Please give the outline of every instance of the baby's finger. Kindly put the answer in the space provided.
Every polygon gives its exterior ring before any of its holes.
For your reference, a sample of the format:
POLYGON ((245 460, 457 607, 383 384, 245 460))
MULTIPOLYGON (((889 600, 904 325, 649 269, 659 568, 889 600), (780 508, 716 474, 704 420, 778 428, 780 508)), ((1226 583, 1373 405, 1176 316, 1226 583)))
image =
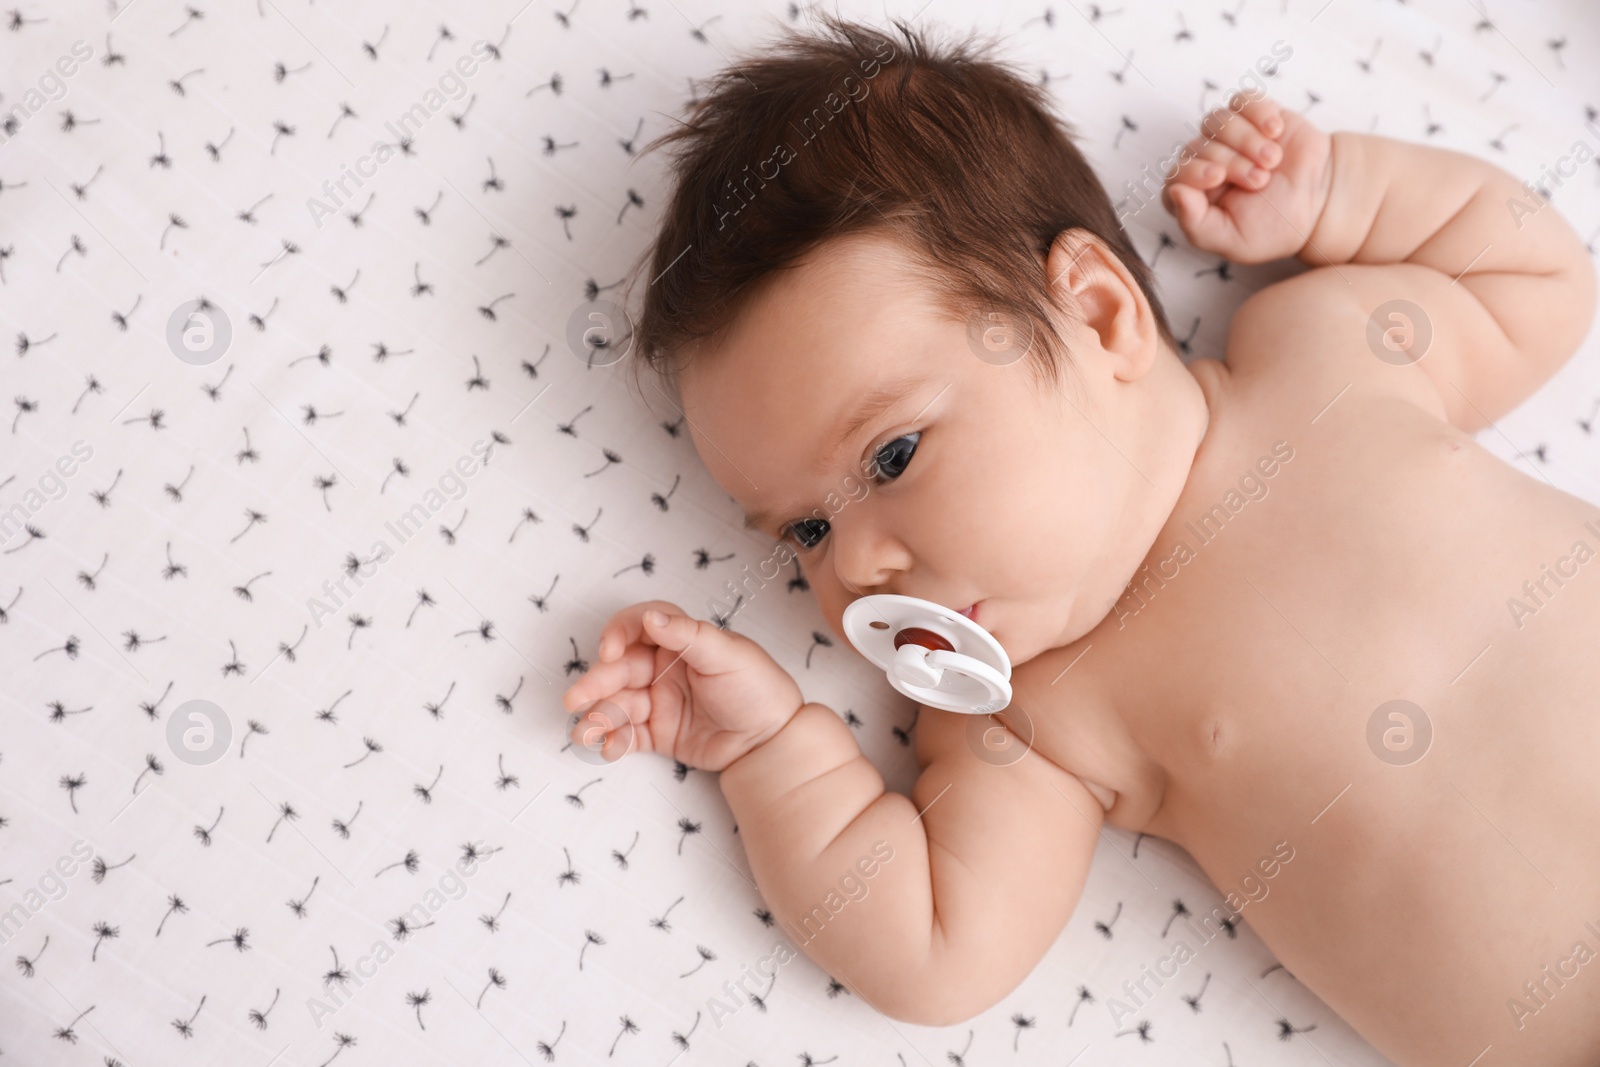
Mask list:
POLYGON ((1206 147, 1219 144, 1229 147, 1243 154, 1262 167, 1269 168, 1277 165, 1283 158, 1282 148, 1258 129, 1251 120, 1234 113, 1225 108, 1214 110, 1206 119, 1202 127, 1212 137, 1206 147))
POLYGON ((647 609, 641 617, 646 637, 664 649, 680 652, 684 663, 702 674, 721 674, 738 666, 739 637, 706 621, 693 618, 680 611, 666 612, 647 609))
POLYGON ((1205 193, 1190 185, 1174 183, 1163 190, 1163 204, 1178 221, 1185 232, 1193 238, 1193 229, 1207 208, 1208 200, 1205 193))
POLYGON ((1210 202, 1206 194, 1187 186, 1171 186, 1168 191, 1172 204, 1173 213, 1191 242, 1196 246, 1228 256, 1235 255, 1241 244, 1241 236, 1230 215, 1210 202))
POLYGON ((1230 110, 1236 110, 1266 136, 1275 139, 1283 133, 1287 125, 1282 106, 1267 96, 1248 97, 1241 93, 1235 93, 1229 104, 1230 110), (1247 101, 1241 106, 1236 106, 1241 99, 1247 101))
POLYGON ((636 643, 629 646, 620 658, 597 664, 566 690, 562 697, 562 707, 569 711, 576 711, 586 702, 601 700, 622 689, 647 687, 654 678, 655 649, 648 644, 636 643))
POLYGON ((592 762, 595 756, 609 763, 632 751, 648 750, 648 733, 643 727, 648 716, 649 697, 637 690, 626 690, 615 695, 614 699, 601 700, 574 716, 568 734, 573 745, 583 750, 583 755, 592 762))
POLYGON ((1224 169, 1227 179, 1249 189, 1260 189, 1271 180, 1271 172, 1256 165, 1250 158, 1231 147, 1213 140, 1201 147, 1198 157, 1224 169))
POLYGON ((683 614, 682 609, 670 602, 662 600, 652 600, 633 604, 615 613, 602 629, 598 644, 598 657, 603 663, 616 659, 628 648, 644 636, 642 617, 645 611, 654 609, 668 613, 683 614))
POLYGON ((1172 176, 1168 180, 1168 184, 1185 184, 1200 190, 1210 189, 1224 182, 1228 177, 1227 168, 1196 153, 1192 158, 1180 164, 1172 176))

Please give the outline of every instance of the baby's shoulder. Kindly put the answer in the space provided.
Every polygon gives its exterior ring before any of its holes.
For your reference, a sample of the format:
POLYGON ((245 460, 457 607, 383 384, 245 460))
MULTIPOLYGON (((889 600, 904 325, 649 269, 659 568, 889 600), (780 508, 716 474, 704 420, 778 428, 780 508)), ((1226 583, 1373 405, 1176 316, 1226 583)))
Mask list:
POLYGON ((1403 290, 1386 266, 1345 264, 1308 270, 1258 290, 1239 307, 1229 324, 1224 360, 1233 382, 1267 392, 1275 404, 1325 403, 1345 389, 1406 400, 1442 420, 1447 412, 1436 384, 1419 366, 1413 351, 1426 351, 1427 340, 1417 335, 1429 329, 1426 314, 1406 301, 1385 296, 1403 290))

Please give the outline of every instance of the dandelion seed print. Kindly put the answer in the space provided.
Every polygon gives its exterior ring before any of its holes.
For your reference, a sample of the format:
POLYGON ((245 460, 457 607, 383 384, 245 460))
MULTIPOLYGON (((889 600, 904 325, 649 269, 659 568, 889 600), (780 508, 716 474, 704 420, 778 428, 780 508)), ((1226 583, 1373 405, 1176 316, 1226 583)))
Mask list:
POLYGON ((509 903, 512 894, 508 890, 499 909, 493 913, 487 913, 479 916, 478 921, 483 924, 490 933, 498 932, 500 919, 509 903))
POLYGON ((337 718, 336 711, 338 704, 351 695, 353 690, 347 689, 326 708, 320 709, 315 712, 315 716, 318 720, 332 724, 337 724, 337 718))
POLYGON ((86 713, 93 710, 92 706, 79 709, 67 709, 61 701, 50 701, 46 706, 50 711, 49 720, 53 723, 61 723, 67 716, 86 713))
POLYGON ((700 1020, 701 1013, 697 1010, 694 1021, 687 1033, 672 1032, 671 1037, 674 1044, 678 1045, 681 1051, 686 1051, 690 1048, 688 1039, 697 1027, 700 1020))
POLYGON ((97 961, 98 949, 105 940, 114 939, 120 936, 120 927, 114 927, 103 921, 93 923, 92 930, 96 936, 93 950, 91 956, 91 962, 97 961))
POLYGON ((705 946, 697 945, 696 952, 700 959, 699 963, 689 970, 679 975, 680 978, 688 977, 701 969, 708 962, 713 961, 718 958, 715 953, 705 946))
POLYGON ((426 804, 432 804, 432 789, 435 787, 442 776, 443 768, 442 763, 433 780, 428 786, 424 786, 417 784, 413 786, 413 793, 421 799, 426 804))
POLYGON ((493 622, 488 620, 481 620, 477 626, 457 632, 453 636, 458 637, 475 634, 485 643, 495 640, 493 622))
POLYGON ((506 988, 507 980, 492 966, 488 971, 489 981, 480 993, 474 1008, 481 1011, 481 1005, 484 997, 491 988, 506 988))
POLYGON ((134 630, 123 631, 124 642, 123 650, 127 652, 137 652, 146 645, 158 643, 167 640, 167 635, 151 638, 144 637, 134 630))
POLYGON ((175 682, 169 681, 160 698, 153 702, 141 701, 138 706, 146 714, 147 718, 153 721, 159 717, 159 708, 171 691, 175 682))
POLYGON ((209 849, 211 845, 211 833, 222 820, 222 808, 217 808, 216 813, 216 819, 211 820, 211 825, 195 825, 195 838, 209 849))
POLYGON ((626 1015, 622 1015, 620 1019, 621 1026, 608 1051, 608 1058, 614 1055, 618 1043, 625 1034, 639 1033, 639 1027, 626 1015))
POLYGON ((581 875, 576 871, 571 862, 570 853, 567 848, 563 846, 563 851, 567 864, 566 868, 557 877, 558 887, 563 887, 567 884, 578 885, 581 881, 581 875))
POLYGON ((611 856, 618 865, 620 869, 627 870, 629 865, 628 856, 636 845, 639 837, 639 833, 637 830, 627 850, 623 851, 612 849, 611 856))
POLYGON ((386 475, 380 486, 380 494, 386 491, 387 485, 392 477, 397 474, 403 477, 409 477, 410 471, 399 456, 393 458, 392 463, 392 469, 389 475, 386 475))
POLYGON ((1317 1028, 1316 1023, 1302 1028, 1297 1028, 1286 1018, 1279 1018, 1277 1022, 1279 1040, 1285 1042, 1291 1041, 1294 1035, 1308 1033, 1317 1028))
POLYGON ((452 681, 443 698, 436 703, 425 702, 422 707, 436 720, 442 718, 442 711, 443 707, 453 693, 456 683, 452 681))
POLYGON ((136 854, 131 854, 128 858, 120 863, 109 864, 100 856, 96 856, 92 865, 91 878, 95 884, 101 884, 105 879, 108 873, 126 865, 136 858, 136 854))
POLYGON ((520 780, 517 775, 506 773, 503 762, 503 754, 498 754, 497 759, 498 775, 495 781, 496 790, 504 791, 507 787, 520 786, 520 780))
POLYGON ((364 802, 359 800, 355 812, 348 820, 334 819, 332 825, 335 832, 343 839, 348 840, 351 834, 350 825, 360 813, 364 802))
POLYGON ((46 535, 42 530, 31 524, 24 523, 23 532, 27 535, 23 542, 13 548, 5 549, 1 554, 13 554, 27 547, 37 540, 45 539, 46 535))
POLYGON ((1013 1044, 1014 1052, 1019 1051, 1018 1043, 1022 1032, 1035 1026, 1035 1018, 1018 1013, 1011 1016, 1011 1021, 1015 1031, 1013 1044))
POLYGON ((86 774, 62 775, 59 780, 59 786, 68 793, 73 813, 77 815, 78 811, 76 805, 76 791, 84 786, 87 781, 86 774))
POLYGON ((417 593, 418 602, 413 608, 407 619, 406 628, 410 627, 416 613, 421 607, 430 606, 436 603, 435 601, 427 591, 419 589, 417 593))
POLYGON ((632 565, 626 566, 613 573, 612 578, 617 577, 629 570, 635 569, 639 569, 644 573, 648 575, 653 573, 655 562, 653 555, 646 553, 640 562, 632 565))
POLYGON ((690 835, 701 833, 701 824, 690 820, 686 817, 680 817, 677 824, 680 832, 680 838, 678 844, 677 852, 681 857, 683 844, 690 835))
POLYGON ((206 943, 207 947, 223 944, 231 944, 239 953, 249 950, 248 940, 249 934, 248 929, 240 927, 236 929, 231 935, 206 943))
POLYGON ((521 690, 525 679, 519 675, 516 685, 511 694, 507 695, 495 694, 495 702, 504 714, 512 714, 512 702, 521 690))
POLYGON ((584 930, 584 942, 583 946, 580 950, 578 958, 578 969, 582 971, 584 955, 590 945, 605 945, 604 938, 597 933, 591 930, 584 930))
POLYGON ((507 543, 514 543, 517 535, 523 525, 531 523, 538 523, 541 521, 538 515, 530 508, 523 508, 521 517, 517 523, 513 528, 507 543))
POLYGON ((431 1000, 431 992, 425 988, 421 993, 407 992, 405 997, 407 1006, 414 1009, 418 1023, 420 1029, 426 1029, 422 1019, 421 1008, 431 1000))
POLYGON ((580 794, 585 790, 603 779, 597 778, 586 783, 573 792, 565 795, 566 800, 575 807, 581 809, 585 806, 580 794))
POLYGON ((388 925, 392 938, 397 942, 405 942, 414 932, 436 925, 432 922, 415 924, 406 916, 401 916, 388 921, 388 925))
POLYGON ((35 973, 35 966, 48 947, 50 938, 47 934, 38 952, 31 958, 20 954, 16 957, 15 964, 24 978, 32 978, 35 973))
POLYGON ((265 1010, 250 1009, 247 1014, 247 1020, 259 1030, 266 1030, 268 1026, 268 1017, 279 998, 282 988, 275 988, 272 1000, 265 1010))
POLYGON ((288 801, 278 805, 279 818, 274 822, 266 840, 269 844, 278 829, 286 820, 298 819, 298 813, 288 801))
POLYGON ((77 572, 76 579, 90 592, 96 591, 98 578, 103 571, 109 559, 109 553, 103 553, 102 559, 98 568, 92 572, 81 570, 77 572))
POLYGON ((164 767, 154 754, 146 754, 144 768, 136 778, 131 791, 137 796, 139 790, 139 786, 146 774, 154 774, 160 777, 164 772, 164 767))
POLYGON ((75 1029, 76 1024, 85 1016, 95 1009, 95 1004, 79 1013, 65 1026, 54 1031, 52 1036, 69 1044, 77 1044, 78 1038, 75 1029))
POLYGON ((662 914, 649 920, 649 926, 670 934, 671 926, 668 917, 673 909, 684 900, 684 896, 680 895, 662 914))
POLYGON ((334 1053, 321 1063, 317 1067, 328 1067, 344 1050, 357 1044, 357 1039, 349 1034, 334 1032, 334 1038, 336 1046, 334 1053))
POLYGON ((379 743, 368 737, 362 737, 364 751, 362 756, 349 763, 342 765, 345 770, 358 765, 375 753, 380 753, 384 750, 379 743))
POLYGON ((498 847, 494 848, 481 847, 475 842, 469 841, 460 846, 461 852, 461 858, 459 862, 467 866, 471 866, 489 858, 502 849, 498 847))
POLYGON ((1069 1015, 1068 1026, 1070 1028, 1080 1007, 1086 1003, 1092 1003, 1096 1000, 1094 996, 1087 987, 1080 985, 1077 991, 1077 998, 1069 1015))
POLYGON ((259 734, 267 734, 271 732, 262 724, 254 719, 248 719, 246 725, 246 733, 240 744, 239 751, 240 759, 245 756, 245 747, 252 736, 259 734))
POLYGON ((386 866, 376 872, 375 877, 380 876, 386 872, 397 867, 402 867, 408 873, 416 873, 419 865, 420 855, 414 850, 409 850, 402 859, 386 866))
POLYGON ((1154 1039, 1150 1036, 1153 1026, 1152 1021, 1146 1020, 1139 1023, 1133 1028, 1115 1033, 1115 1037, 1130 1036, 1137 1035, 1142 1043, 1151 1043, 1154 1039))
POLYGON ((22 587, 19 586, 17 592, 9 603, 0 607, 0 624, 4 624, 9 623, 10 619, 9 611, 13 608, 22 595, 22 587))
MULTIPOLYGON (((84 390, 78 397, 70 413, 75 415, 83 400, 92 393, 97 395, 104 392, 102 384, 93 374, 86 376, 86 384, 84 390)), ((126 329, 125 321, 118 316, 112 316, 122 323, 122 329, 126 329)))
POLYGON ((341 987, 350 982, 351 978, 350 972, 341 966, 336 948, 330 944, 330 952, 333 957, 333 965, 331 969, 325 972, 322 977, 323 988, 331 990, 334 985, 341 987))
POLYGON ((1207 972, 1198 991, 1191 995, 1185 994, 1181 998, 1190 1008, 1193 1013, 1199 1013, 1201 1009, 1199 1003, 1205 992, 1212 976, 1210 972, 1207 972))
POLYGON ((320 881, 320 874, 313 878, 311 886, 303 898, 288 900, 286 903, 298 920, 307 917, 307 903, 315 891, 320 881))
POLYGON ((1113 935, 1112 928, 1120 915, 1123 907, 1122 903, 1118 902, 1112 918, 1107 922, 1097 920, 1094 924, 1094 929, 1107 939, 1111 939, 1113 935))
POLYGON ((1190 911, 1181 899, 1175 899, 1173 903, 1173 911, 1163 928, 1161 936, 1165 938, 1173 922, 1178 918, 1190 915, 1190 911))
POLYGON ((567 1023, 563 1021, 557 1036, 554 1041, 547 1043, 543 1041, 536 1042, 536 1049, 547 1062, 552 1062, 555 1058, 555 1048, 564 1034, 567 1023))
POLYGON ((558 575, 553 579, 549 588, 543 596, 535 595, 530 595, 527 599, 534 604, 538 611, 542 613, 547 611, 547 600, 552 593, 559 579, 558 575))

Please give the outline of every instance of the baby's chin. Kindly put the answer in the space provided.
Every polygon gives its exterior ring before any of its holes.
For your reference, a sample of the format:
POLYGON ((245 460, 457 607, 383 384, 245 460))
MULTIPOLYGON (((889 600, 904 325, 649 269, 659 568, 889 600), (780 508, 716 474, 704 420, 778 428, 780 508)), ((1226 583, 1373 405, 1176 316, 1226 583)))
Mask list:
POLYGON ((1014 668, 1046 652, 1072 644, 1093 630, 1112 611, 1109 604, 1103 611, 1080 600, 1069 599, 1047 605, 1028 605, 1024 612, 1006 611, 1004 601, 995 606, 994 628, 984 625, 1001 644, 1014 668), (1015 617, 1024 613, 1030 617, 1024 618, 1015 617))

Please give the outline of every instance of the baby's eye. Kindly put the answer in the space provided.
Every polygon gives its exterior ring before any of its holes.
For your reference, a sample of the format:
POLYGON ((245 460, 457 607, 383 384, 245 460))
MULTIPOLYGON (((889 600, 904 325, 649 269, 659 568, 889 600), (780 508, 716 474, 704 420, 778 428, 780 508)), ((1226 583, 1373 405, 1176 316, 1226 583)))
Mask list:
POLYGON ((812 518, 786 524, 781 533, 803 548, 808 549, 816 547, 827 533, 829 526, 828 520, 812 518))
MULTIPOLYGON (((872 479, 879 482, 894 480, 902 475, 915 452, 921 431, 906 434, 887 442, 874 453, 872 463, 872 479)), ((829 531, 830 525, 826 519, 810 518, 787 523, 780 530, 780 536, 807 550, 817 547, 829 531)))
POLYGON ((882 445, 874 455, 874 464, 878 470, 874 476, 875 480, 892 480, 902 475, 914 455, 920 435, 919 431, 900 436, 882 445))

